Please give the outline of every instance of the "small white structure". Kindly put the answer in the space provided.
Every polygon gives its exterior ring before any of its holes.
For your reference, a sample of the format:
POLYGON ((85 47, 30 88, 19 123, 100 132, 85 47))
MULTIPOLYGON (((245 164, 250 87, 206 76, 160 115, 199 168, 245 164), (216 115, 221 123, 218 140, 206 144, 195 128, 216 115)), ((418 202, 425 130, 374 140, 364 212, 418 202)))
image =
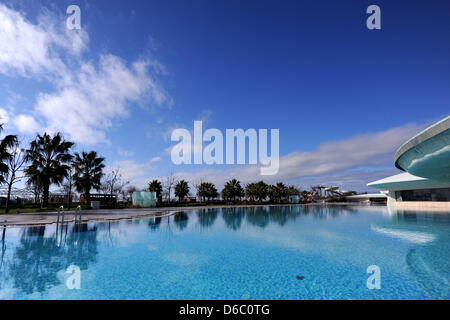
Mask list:
POLYGON ((134 206, 146 208, 144 207, 155 207, 156 205, 156 192, 133 192, 132 197, 132 202, 134 206))

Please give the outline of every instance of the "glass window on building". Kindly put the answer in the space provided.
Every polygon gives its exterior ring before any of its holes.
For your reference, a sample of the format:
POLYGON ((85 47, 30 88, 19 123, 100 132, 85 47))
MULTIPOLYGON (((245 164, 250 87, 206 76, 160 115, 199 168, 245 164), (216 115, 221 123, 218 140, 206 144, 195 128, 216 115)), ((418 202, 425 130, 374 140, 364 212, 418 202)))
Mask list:
POLYGON ((395 193, 397 201, 450 201, 450 188, 438 188, 434 189, 426 189, 408 190, 398 191, 395 193))

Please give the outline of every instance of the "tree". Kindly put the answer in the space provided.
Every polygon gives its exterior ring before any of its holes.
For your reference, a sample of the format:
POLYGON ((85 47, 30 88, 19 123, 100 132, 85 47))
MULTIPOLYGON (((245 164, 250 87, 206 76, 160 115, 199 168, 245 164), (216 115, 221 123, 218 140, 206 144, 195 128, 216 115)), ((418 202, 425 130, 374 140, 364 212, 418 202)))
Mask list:
POLYGON ((163 190, 161 182, 155 179, 156 180, 152 180, 149 184, 149 188, 148 188, 150 192, 155 192, 158 200, 158 202, 162 202, 162 194, 163 190))
POLYGON ((127 201, 131 202, 132 200, 132 194, 137 191, 137 188, 135 186, 131 185, 132 186, 128 186, 126 190, 125 194, 127 198, 127 201))
POLYGON ((261 203, 268 195, 268 185, 262 181, 260 181, 256 183, 251 183, 246 186, 246 188, 245 192, 247 197, 252 201, 257 200, 261 203))
POLYGON ((33 181, 29 179, 26 182, 25 190, 30 193, 33 194, 35 204, 40 202, 41 197, 42 193, 42 185, 38 182, 40 181, 33 181))
POLYGON ((175 186, 175 194, 179 199, 180 203, 189 193, 189 191, 190 189, 187 181, 183 180, 180 180, 175 186))
POLYGON ((233 200, 233 203, 236 203, 236 198, 242 198, 245 194, 244 190, 241 185, 239 180, 233 179, 226 182, 222 191, 222 195, 223 199, 228 200, 233 200))
POLYGON ((97 152, 93 151, 87 153, 82 151, 81 155, 78 153, 75 154, 74 167, 74 174, 73 176, 76 190, 81 193, 84 193, 85 200, 89 203, 90 201, 90 192, 92 189, 99 190, 101 186, 101 179, 103 175, 104 161, 104 157, 97 157, 97 152))
POLYGON ((11 192, 13 185, 21 180, 22 178, 21 172, 22 168, 26 162, 26 157, 25 150, 20 147, 20 142, 17 138, 12 142, 14 143, 7 148, 7 153, 9 153, 10 157, 6 159, 6 163, 8 168, 8 172, 4 176, 7 186, 7 194, 5 208, 5 213, 8 213, 9 211, 11 192))
MULTIPOLYGON (((6 182, 5 175, 7 176, 9 172, 9 168, 8 163, 12 157, 11 153, 11 149, 14 148, 15 144, 17 144, 17 136, 15 135, 6 135, 0 142, 0 184, 6 182)), ((3 129, 3 124, 0 124, 0 133, 3 129)))
POLYGON ((28 184, 38 186, 42 188, 42 196, 43 198, 42 207, 48 207, 49 189, 51 184, 55 184, 59 186, 67 175, 70 168, 69 164, 73 157, 70 153, 70 150, 74 143, 64 139, 61 133, 57 133, 52 137, 46 133, 42 136, 38 134, 35 140, 30 143, 30 148, 26 152, 26 161, 32 163, 25 169, 25 173, 28 177, 28 184))
POLYGON ((128 184, 129 184, 129 181, 124 181, 120 172, 120 167, 116 168, 118 169, 112 170, 105 175, 103 180, 101 184, 101 188, 105 191, 105 193, 109 195, 109 201, 110 207, 112 204, 112 200, 113 194, 117 194, 121 192, 124 187, 128 184))
POLYGON ((179 229, 181 231, 187 227, 189 217, 188 216, 185 212, 181 211, 175 214, 173 219, 174 219, 175 224, 179 229))
POLYGON ((207 182, 201 182, 197 187, 197 195, 203 199, 203 203, 205 201, 205 197, 209 203, 211 198, 215 198, 219 196, 218 192, 213 183, 207 182))
POLYGON ((274 202, 281 203, 287 197, 288 193, 288 189, 284 183, 280 182, 275 185, 270 185, 268 188, 268 194, 270 198, 271 201, 274 202))
POLYGON ((298 188, 292 185, 289 185, 287 189, 287 194, 288 196, 293 195, 300 195, 303 193, 300 190, 300 188, 298 188))
POLYGON ((168 202, 172 201, 171 200, 171 191, 176 184, 177 182, 177 180, 173 173, 170 173, 169 175, 164 178, 164 187, 167 191, 168 197, 168 202))

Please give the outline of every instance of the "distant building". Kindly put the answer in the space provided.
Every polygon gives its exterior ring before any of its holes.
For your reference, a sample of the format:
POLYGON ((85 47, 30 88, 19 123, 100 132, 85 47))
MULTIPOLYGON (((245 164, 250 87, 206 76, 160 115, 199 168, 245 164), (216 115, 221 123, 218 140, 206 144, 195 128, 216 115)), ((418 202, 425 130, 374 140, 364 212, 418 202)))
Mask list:
POLYGON ((196 197, 186 197, 185 200, 187 203, 196 203, 197 201, 196 197))
MULTIPOLYGON (((90 201, 99 201, 101 205, 117 204, 117 195, 115 194, 109 195, 111 194, 90 194, 90 201)), ((80 194, 80 203, 84 204, 88 203, 84 194, 83 193, 81 196, 80 194)))
MULTIPOLYGON (((6 202, 7 198, 2 196, 0 198, 0 206, 5 206, 6 204, 6 202)), ((17 200, 13 199, 10 198, 9 203, 13 206, 17 205, 17 200)))
POLYGON ((450 116, 449 116, 432 125, 412 138, 400 147, 395 155, 395 166, 399 169, 406 172, 386 178, 368 184, 368 186, 380 189, 388 196, 388 207, 398 209, 411 209, 418 210, 422 209, 444 211, 450 212, 450 116))
MULTIPOLYGON (((65 204, 69 203, 69 198, 68 194, 60 193, 50 193, 49 196, 48 203, 51 204, 65 204)), ((74 194, 72 194, 70 198, 70 202, 73 202, 74 200, 74 194)))

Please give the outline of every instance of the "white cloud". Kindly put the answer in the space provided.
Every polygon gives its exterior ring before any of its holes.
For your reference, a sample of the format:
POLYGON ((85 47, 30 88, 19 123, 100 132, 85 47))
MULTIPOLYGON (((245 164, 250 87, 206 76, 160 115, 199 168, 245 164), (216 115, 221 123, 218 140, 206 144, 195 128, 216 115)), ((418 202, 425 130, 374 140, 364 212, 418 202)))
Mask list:
POLYGON ((69 134, 70 138, 78 142, 89 144, 107 141, 105 131, 113 126, 113 119, 125 117, 129 114, 129 103, 138 102, 148 95, 152 101, 159 105, 165 102, 167 98, 147 72, 145 61, 138 61, 133 64, 132 68, 128 68, 120 58, 111 55, 101 56, 98 69, 94 67, 92 63, 83 63, 76 77, 76 81, 56 93, 50 94, 41 94, 38 98, 36 109, 46 120, 48 129, 52 131, 63 130, 69 134))
POLYGON ((130 158, 128 157, 133 157, 135 154, 135 152, 118 148, 117 153, 121 156, 126 157, 130 158))
MULTIPOLYGON (((425 128, 429 124, 408 124, 379 132, 362 134, 340 141, 332 141, 321 144, 315 150, 307 152, 295 152, 280 158, 280 168, 278 174, 271 176, 261 176, 259 166, 239 165, 204 166, 198 167, 193 165, 189 166, 190 171, 179 171, 174 174, 178 180, 185 179, 192 184, 202 181, 210 181, 217 185, 220 189, 226 181, 232 178, 237 178, 244 184, 255 181, 263 180, 270 184, 279 181, 283 181, 306 188, 318 184, 335 185, 347 190, 368 191, 377 192, 366 187, 366 183, 397 173, 393 165, 393 156, 398 147, 410 138, 425 128)), ((152 164, 161 158, 156 157, 145 163, 139 163, 132 160, 118 161, 114 163, 115 166, 119 165, 131 183, 139 187, 145 186, 150 179, 163 179, 163 177, 156 177, 151 174, 152 164)), ((175 170, 181 167, 175 166, 175 170)))
POLYGON ((20 132, 25 133, 35 133, 40 131, 41 127, 35 119, 31 116, 22 114, 14 118, 14 123, 20 132))
POLYGON ((346 140, 322 143, 317 149, 311 152, 296 152, 281 158, 280 161, 280 169, 277 178, 282 179, 287 179, 291 177, 302 177, 323 175, 360 166, 377 165, 388 161, 392 161, 394 151, 410 138, 422 130, 426 126, 420 125, 410 124, 375 133, 369 133, 355 136, 346 140))
POLYGON ((227 166, 204 168, 195 172, 178 172, 177 177, 191 181, 208 180, 219 185, 223 185, 225 181, 235 177, 245 183, 259 180, 263 180, 269 183, 282 180, 308 184, 321 183, 331 183, 349 187, 353 186, 362 187, 374 177, 381 177, 387 173, 391 174, 395 170, 380 170, 380 168, 393 167, 393 155, 397 148, 414 135, 424 129, 426 125, 409 124, 380 132, 358 135, 345 140, 328 142, 319 145, 317 149, 307 152, 295 152, 280 158, 280 169, 277 174, 272 176, 261 176, 259 166, 239 166, 227 167, 227 166))
POLYGON ((160 157, 153 157, 150 161, 150 163, 154 163, 157 162, 162 161, 162 158, 160 157))
POLYGON ((78 32, 69 32, 63 25, 64 19, 57 19, 48 11, 41 13, 36 24, 29 23, 21 13, 9 8, 3 4, 0 4, 0 44, 0 73, 29 77, 33 76, 42 77, 57 76, 58 78, 66 74, 67 69, 61 58, 54 49, 58 47, 64 49, 67 54, 74 55, 78 55, 85 49, 88 38, 87 33, 82 30, 78 32), (61 21, 55 25, 55 21, 61 21))
POLYGON ((3 108, 0 108, 0 123, 3 124, 8 123, 10 118, 8 112, 8 111, 3 108))
POLYGON ((128 116, 131 105, 136 104, 155 106, 170 106, 173 102, 160 85, 157 77, 160 73, 160 63, 154 59, 142 58, 130 64, 118 57, 110 54, 99 55, 98 62, 83 60, 82 53, 87 49, 89 38, 85 30, 68 30, 65 26, 65 20, 46 10, 39 16, 36 25, 29 21, 20 13, 0 3, 0 43, 8 45, 0 45, 0 73, 48 80, 55 85, 55 92, 40 93, 31 114, 18 116, 13 123, 21 124, 20 130, 27 133, 37 127, 27 128, 23 124, 38 124, 30 119, 34 118, 43 123, 42 129, 50 132, 61 131, 67 134, 74 141, 85 144, 93 144, 101 142, 108 142, 107 132, 117 120, 128 116))
POLYGON ((105 168, 105 172, 119 168, 123 179, 129 181, 133 185, 139 188, 143 188, 147 185, 149 177, 149 172, 151 168, 151 161, 146 162, 144 163, 140 163, 130 159, 126 160, 114 161, 112 165, 105 168))

